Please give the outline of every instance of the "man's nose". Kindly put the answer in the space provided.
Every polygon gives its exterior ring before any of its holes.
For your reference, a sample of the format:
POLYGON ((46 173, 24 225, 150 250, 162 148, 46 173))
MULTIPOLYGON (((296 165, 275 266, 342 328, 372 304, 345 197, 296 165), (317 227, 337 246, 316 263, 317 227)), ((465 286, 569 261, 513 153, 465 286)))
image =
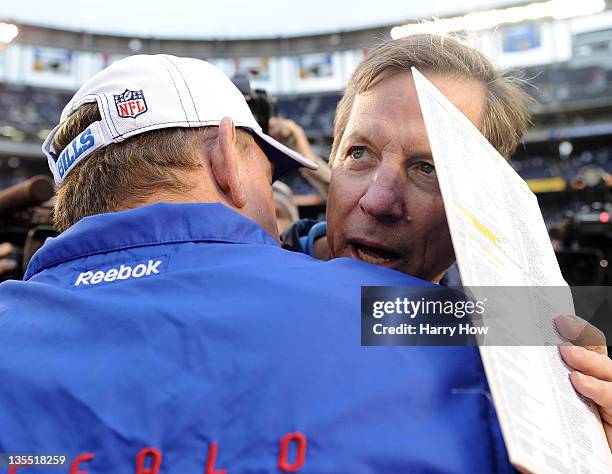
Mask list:
POLYGON ((366 192, 359 201, 359 205, 363 212, 380 221, 390 223, 395 222, 403 218, 405 211, 405 206, 403 201, 405 184, 402 183, 401 172, 396 166, 386 165, 381 165, 370 183, 366 192))

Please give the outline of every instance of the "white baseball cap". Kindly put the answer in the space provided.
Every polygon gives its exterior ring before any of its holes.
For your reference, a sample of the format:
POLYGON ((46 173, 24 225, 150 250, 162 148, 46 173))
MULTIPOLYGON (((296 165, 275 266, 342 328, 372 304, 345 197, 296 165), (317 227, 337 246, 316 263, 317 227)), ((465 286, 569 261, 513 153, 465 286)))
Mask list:
POLYGON ((118 143, 140 133, 168 127, 191 127, 218 126, 223 117, 229 116, 237 127, 245 129, 251 132, 268 158, 274 165, 274 178, 278 177, 288 171, 303 166, 316 170, 316 164, 263 133, 250 110, 242 94, 224 74, 211 64, 201 60, 164 55, 136 55, 119 60, 95 75, 80 88, 63 110, 59 123, 49 134, 42 146, 56 183, 60 184, 68 172, 93 152, 112 143, 118 143), (53 137, 60 127, 82 104, 97 102, 102 120, 93 123, 81 133, 63 150, 53 150, 53 137))

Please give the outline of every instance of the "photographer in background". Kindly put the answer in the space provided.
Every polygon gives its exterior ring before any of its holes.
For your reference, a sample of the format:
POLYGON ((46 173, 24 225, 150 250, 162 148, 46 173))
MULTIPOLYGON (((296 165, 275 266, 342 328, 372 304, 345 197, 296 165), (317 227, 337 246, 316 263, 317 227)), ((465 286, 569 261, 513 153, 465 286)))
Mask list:
POLYGON ((31 257, 43 244, 47 238, 56 236, 57 232, 53 229, 51 213, 54 191, 53 181, 47 175, 36 175, 0 191, 0 282, 11 279, 20 280, 31 257))
POLYGON ((2 276, 14 271, 18 268, 18 263, 11 254, 15 251, 14 247, 11 243, 7 242, 2 242, 0 239, 0 281, 2 281, 2 276))
POLYGON ((331 176, 331 170, 327 161, 316 155, 313 151, 303 128, 293 120, 276 115, 275 104, 274 100, 268 96, 265 90, 254 88, 252 82, 246 74, 238 73, 231 80, 242 93, 255 118, 265 132, 278 141, 314 162, 318 165, 318 169, 314 170, 308 169, 300 169, 299 172, 304 179, 319 192, 325 201, 327 198, 331 176))

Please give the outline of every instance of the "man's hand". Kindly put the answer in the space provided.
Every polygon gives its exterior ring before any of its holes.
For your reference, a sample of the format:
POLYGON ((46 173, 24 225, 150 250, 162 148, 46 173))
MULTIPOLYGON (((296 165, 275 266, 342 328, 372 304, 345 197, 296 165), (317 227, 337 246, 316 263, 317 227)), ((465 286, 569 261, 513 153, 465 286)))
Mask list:
POLYGON ((269 132, 270 136, 283 143, 287 146, 304 155, 307 155, 311 153, 311 148, 304 130, 296 123, 292 120, 281 117, 272 117, 269 121, 269 132))
POLYGON ((327 198, 331 176, 331 170, 327 162, 315 154, 312 150, 306 134, 301 126, 300 126, 292 120, 280 117, 272 117, 269 122, 269 133, 271 136, 297 152, 315 162, 320 167, 316 170, 312 170, 301 167, 300 172, 305 179, 320 192, 323 197, 327 198))
POLYGON ((9 255, 13 250, 13 246, 9 243, 4 243, 0 244, 0 275, 11 271, 17 268, 18 264, 16 260, 8 258, 2 258, 9 255))
POLYGON ((598 329, 581 319, 569 316, 560 316, 554 319, 560 335, 572 343, 560 346, 560 352, 563 359, 570 368, 574 369, 570 374, 570 380, 577 392, 594 401, 598 406, 609 446, 612 450, 612 360, 608 359, 605 337, 598 329))

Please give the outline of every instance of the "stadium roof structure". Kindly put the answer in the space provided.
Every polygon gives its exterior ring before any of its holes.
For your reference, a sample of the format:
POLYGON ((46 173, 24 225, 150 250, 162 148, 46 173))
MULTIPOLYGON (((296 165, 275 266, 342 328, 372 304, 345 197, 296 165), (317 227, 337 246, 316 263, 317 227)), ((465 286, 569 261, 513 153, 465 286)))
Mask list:
POLYGON ((348 31, 401 23, 434 16, 447 16, 480 10, 526 3, 525 1, 509 0, 434 0, 423 2, 400 0, 348 0, 340 1, 318 0, 260 0, 235 0, 224 2, 193 0, 152 1, 148 0, 106 0, 101 3, 70 0, 23 0, 19 2, 3 2, 0 20, 45 27, 98 34, 166 39, 201 40, 224 39, 229 40, 292 37, 348 31))

